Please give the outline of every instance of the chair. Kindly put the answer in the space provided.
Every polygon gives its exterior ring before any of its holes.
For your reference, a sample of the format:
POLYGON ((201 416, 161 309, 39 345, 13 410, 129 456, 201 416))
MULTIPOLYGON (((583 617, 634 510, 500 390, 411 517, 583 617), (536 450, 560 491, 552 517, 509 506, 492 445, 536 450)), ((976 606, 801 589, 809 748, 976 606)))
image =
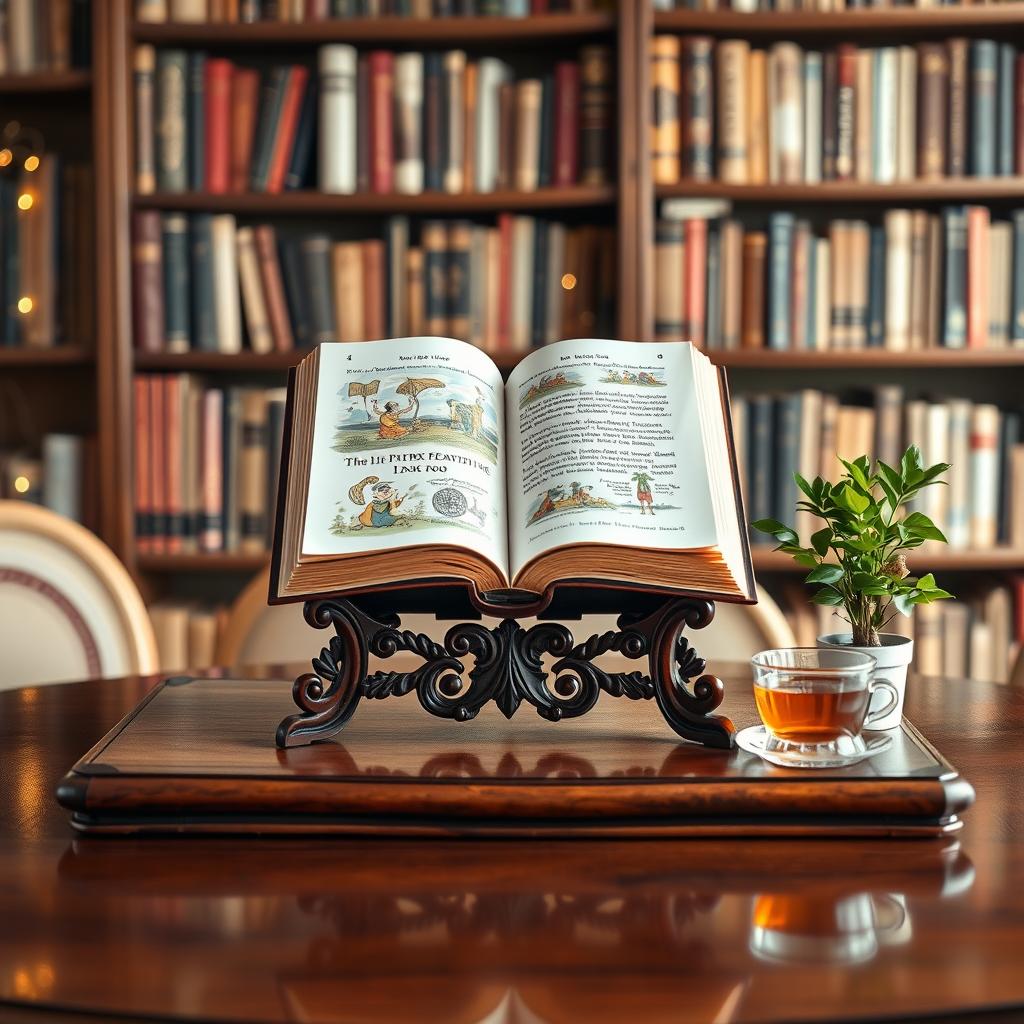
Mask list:
MULTIPOLYGON (((218 644, 217 662, 223 665, 235 665, 308 661, 323 645, 325 636, 307 625, 303 619, 301 603, 271 607, 266 604, 270 575, 268 569, 257 575, 243 591, 232 608, 218 644)), ((797 646, 795 636, 780 608, 768 594, 758 586, 758 604, 753 606, 718 603, 713 623, 693 635, 693 641, 702 656, 710 662, 728 662, 745 661, 757 651, 768 648, 797 646)), ((615 616, 588 616, 579 624, 570 624, 578 640, 589 634, 615 628, 615 616)), ((439 629, 431 616, 403 616, 403 627, 436 635, 439 629)), ((389 663, 398 668, 398 657, 389 663)))
POLYGON ((0 501, 0 650, 4 651, 0 671, 0 690, 30 684, 156 672, 158 665, 156 644, 147 611, 133 580, 111 550, 86 528, 47 509, 19 501, 0 501))

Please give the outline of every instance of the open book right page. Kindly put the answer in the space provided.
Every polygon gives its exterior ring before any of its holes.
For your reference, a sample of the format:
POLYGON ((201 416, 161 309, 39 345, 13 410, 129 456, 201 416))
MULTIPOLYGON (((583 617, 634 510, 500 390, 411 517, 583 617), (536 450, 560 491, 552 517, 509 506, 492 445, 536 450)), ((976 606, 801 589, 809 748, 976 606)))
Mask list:
POLYGON ((557 547, 585 543, 613 544, 639 548, 690 549, 709 547, 719 542, 703 437, 697 393, 697 375, 690 344, 577 340, 558 343, 531 354, 511 373, 506 390, 510 559, 513 575, 541 553, 557 547))

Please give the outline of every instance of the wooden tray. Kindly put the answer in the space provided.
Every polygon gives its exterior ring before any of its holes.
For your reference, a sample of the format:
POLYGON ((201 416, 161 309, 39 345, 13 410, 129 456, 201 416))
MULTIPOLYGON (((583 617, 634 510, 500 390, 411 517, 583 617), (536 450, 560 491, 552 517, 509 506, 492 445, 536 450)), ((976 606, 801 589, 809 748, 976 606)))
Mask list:
MULTIPOLYGON (((943 835, 960 829, 959 814, 973 802, 974 790, 908 722, 889 750, 855 766, 833 772, 777 769, 744 752, 711 750, 679 741, 650 704, 605 699, 584 718, 553 723, 527 715, 508 722, 490 705, 470 725, 432 718, 410 696, 379 707, 369 701, 336 741, 285 750, 275 747, 275 726, 293 708, 289 681, 177 678, 164 681, 74 766, 56 792, 78 830, 94 833, 183 832, 347 833, 425 835, 618 836, 715 835, 943 835)), ((757 721, 749 685, 733 686, 723 707, 740 729, 757 721)))

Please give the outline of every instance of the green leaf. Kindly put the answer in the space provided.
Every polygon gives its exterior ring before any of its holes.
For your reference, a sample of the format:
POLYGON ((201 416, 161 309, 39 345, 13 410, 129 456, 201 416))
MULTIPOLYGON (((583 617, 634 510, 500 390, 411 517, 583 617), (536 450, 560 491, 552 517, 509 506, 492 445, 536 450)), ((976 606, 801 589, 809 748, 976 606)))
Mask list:
POLYGON ((934 540, 946 542, 945 536, 929 517, 920 512, 914 511, 901 522, 904 530, 914 537, 924 540, 934 540))
POLYGON ((825 586, 812 595, 810 599, 812 603, 836 607, 841 607, 844 603, 843 596, 834 588, 825 586))
POLYGON ((937 589, 934 576, 931 572, 916 580, 916 587, 920 590, 925 592, 937 589))
POLYGON ((858 460, 853 462, 841 459, 842 463, 855 483, 865 492, 870 492, 870 484, 867 475, 858 460))
POLYGON ((783 544, 775 549, 780 550, 792 556, 795 562, 803 567, 812 568, 818 565, 818 559, 813 550, 801 547, 795 544, 783 544))
POLYGON ((833 535, 832 528, 826 527, 814 533, 810 538, 812 546, 819 556, 825 556, 829 548, 833 535))
POLYGON ((764 533, 769 534, 782 543, 795 543, 799 540, 796 532, 779 521, 772 519, 762 519, 751 523, 752 528, 764 533))
POLYGON ((871 503, 871 499, 867 496, 860 493, 848 485, 843 489, 843 497, 845 506, 858 515, 864 513, 871 503))
POLYGON ((812 486, 801 474, 794 472, 793 478, 799 489, 813 501, 816 503, 817 499, 812 486))
POLYGON ((903 480, 909 482, 922 476, 922 456, 921 451, 918 445, 912 444, 907 448, 902 457, 900 467, 903 480))
POLYGON ((817 566, 804 580, 808 583, 820 583, 831 584, 836 582, 843 578, 845 574, 842 567, 834 564, 823 564, 817 566))
POLYGON ((909 594, 902 594, 894 597, 892 601, 893 606, 903 615, 909 617, 912 610, 912 601, 909 594))

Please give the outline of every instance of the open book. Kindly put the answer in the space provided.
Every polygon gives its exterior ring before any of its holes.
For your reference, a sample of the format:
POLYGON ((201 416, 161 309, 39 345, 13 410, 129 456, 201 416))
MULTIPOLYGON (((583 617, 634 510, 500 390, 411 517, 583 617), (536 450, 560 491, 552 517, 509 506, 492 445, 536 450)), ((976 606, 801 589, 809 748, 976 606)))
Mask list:
POLYGON ((274 553, 271 599, 299 598, 415 580, 468 580, 481 592, 512 589, 541 593, 555 582, 604 580, 742 601, 753 599, 753 585, 723 378, 710 361, 690 344, 575 340, 549 345, 526 356, 505 382, 489 356, 459 340, 411 338, 353 344, 327 343, 312 351, 294 370, 282 467, 282 494, 274 553))

